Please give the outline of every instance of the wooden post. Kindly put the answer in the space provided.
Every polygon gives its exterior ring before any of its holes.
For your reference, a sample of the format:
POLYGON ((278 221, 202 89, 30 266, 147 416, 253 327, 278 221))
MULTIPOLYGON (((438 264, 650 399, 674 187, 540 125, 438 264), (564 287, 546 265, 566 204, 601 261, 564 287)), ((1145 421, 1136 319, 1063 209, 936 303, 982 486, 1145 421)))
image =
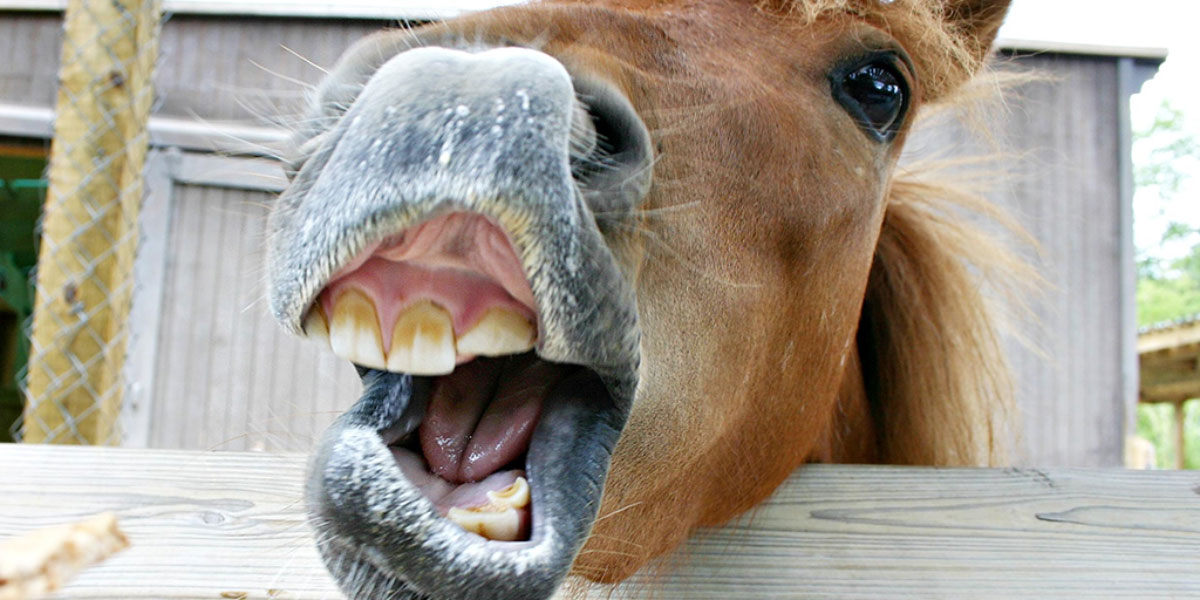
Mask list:
POLYGON ((118 442, 115 426, 124 386, 121 376, 127 338, 126 321, 129 312, 134 258, 138 236, 138 212, 143 195, 142 174, 147 148, 146 125, 153 99, 151 80, 156 60, 161 11, 160 0, 70 0, 66 9, 60 81, 37 274, 37 299, 35 303, 23 440, 30 442, 101 444, 118 442))
POLYGON ((1174 403, 1174 416, 1176 459, 1176 468, 1181 470, 1185 468, 1186 445, 1185 438, 1185 400, 1179 400, 1174 403))

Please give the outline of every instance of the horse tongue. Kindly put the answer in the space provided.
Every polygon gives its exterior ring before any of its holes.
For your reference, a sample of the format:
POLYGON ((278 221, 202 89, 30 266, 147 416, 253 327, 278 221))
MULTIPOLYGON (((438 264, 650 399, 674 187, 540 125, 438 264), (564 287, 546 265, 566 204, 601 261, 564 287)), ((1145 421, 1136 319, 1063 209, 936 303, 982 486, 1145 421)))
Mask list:
POLYGON ((503 362, 498 360, 478 359, 457 367, 451 374, 434 379, 425 416, 419 430, 420 445, 431 472, 446 480, 457 483, 461 481, 458 476, 464 452, 479 421, 492 398, 503 362))
POLYGON ((464 454, 459 473, 461 480, 475 481, 486 477, 516 459, 527 450, 535 427, 541 414, 544 401, 551 388, 560 381, 569 368, 539 360, 532 355, 525 355, 509 362, 500 377, 493 399, 477 425, 464 454))
POLYGON ((531 354, 494 359, 478 359, 459 366, 453 373, 434 379, 429 404, 419 431, 421 448, 431 471, 443 479, 457 483, 482 480, 521 456, 526 451, 542 410, 543 402, 551 387, 559 382, 571 369, 542 361, 531 354))

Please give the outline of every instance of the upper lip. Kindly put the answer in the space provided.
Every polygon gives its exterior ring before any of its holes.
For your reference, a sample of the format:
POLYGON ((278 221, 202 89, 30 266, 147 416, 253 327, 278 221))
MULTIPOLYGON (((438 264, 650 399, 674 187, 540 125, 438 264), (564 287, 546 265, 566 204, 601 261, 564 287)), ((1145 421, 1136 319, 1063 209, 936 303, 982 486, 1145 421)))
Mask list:
MULTIPOLYGON (((278 321, 298 335, 305 312, 330 277, 371 244, 437 214, 457 210, 482 213, 506 230, 519 254, 535 296, 540 323, 539 354, 550 361, 586 365, 602 373, 626 371, 637 362, 636 308, 632 291, 606 245, 574 180, 566 156, 575 90, 567 71, 547 75, 546 87, 560 86, 558 99, 534 98, 532 110, 541 118, 560 121, 544 140, 503 134, 487 143, 486 154, 460 147, 447 167, 429 163, 425 158, 445 143, 446 128, 426 115, 442 110, 415 102, 396 105, 394 99, 414 96, 421 87, 437 85, 437 76, 410 69, 389 77, 388 69, 403 71, 394 61, 382 66, 340 121, 324 137, 324 142, 300 171, 269 219, 270 305, 278 321), (537 180, 509 177, 510 161, 538 161, 537 180), (570 272, 581 264, 589 267, 585 278, 570 272)), ((436 49, 422 48, 404 54, 436 49)))

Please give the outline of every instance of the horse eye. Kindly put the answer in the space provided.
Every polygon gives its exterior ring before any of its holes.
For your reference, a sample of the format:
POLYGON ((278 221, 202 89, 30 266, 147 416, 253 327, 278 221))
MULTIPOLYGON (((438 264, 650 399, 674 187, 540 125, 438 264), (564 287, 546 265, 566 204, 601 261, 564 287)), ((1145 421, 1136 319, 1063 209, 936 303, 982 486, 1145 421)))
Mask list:
POLYGON ((854 68, 844 74, 840 82, 835 82, 835 96, 851 114, 859 120, 863 128, 881 140, 890 140, 899 128, 907 103, 907 90, 903 77, 890 62, 878 60, 854 68))

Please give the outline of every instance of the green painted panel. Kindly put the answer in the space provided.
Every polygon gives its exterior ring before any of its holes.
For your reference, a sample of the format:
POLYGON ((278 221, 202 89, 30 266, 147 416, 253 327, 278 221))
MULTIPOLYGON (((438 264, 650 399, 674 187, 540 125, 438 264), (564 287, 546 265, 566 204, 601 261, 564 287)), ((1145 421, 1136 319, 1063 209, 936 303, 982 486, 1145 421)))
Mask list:
POLYGON ((46 163, 41 159, 14 157, 0 157, 0 442, 12 441, 9 429, 21 413, 22 401, 18 383, 18 374, 25 368, 28 357, 28 343, 23 334, 25 324, 32 310, 33 296, 30 274, 36 262, 38 245, 37 225, 45 195, 46 183, 42 178, 46 163))

